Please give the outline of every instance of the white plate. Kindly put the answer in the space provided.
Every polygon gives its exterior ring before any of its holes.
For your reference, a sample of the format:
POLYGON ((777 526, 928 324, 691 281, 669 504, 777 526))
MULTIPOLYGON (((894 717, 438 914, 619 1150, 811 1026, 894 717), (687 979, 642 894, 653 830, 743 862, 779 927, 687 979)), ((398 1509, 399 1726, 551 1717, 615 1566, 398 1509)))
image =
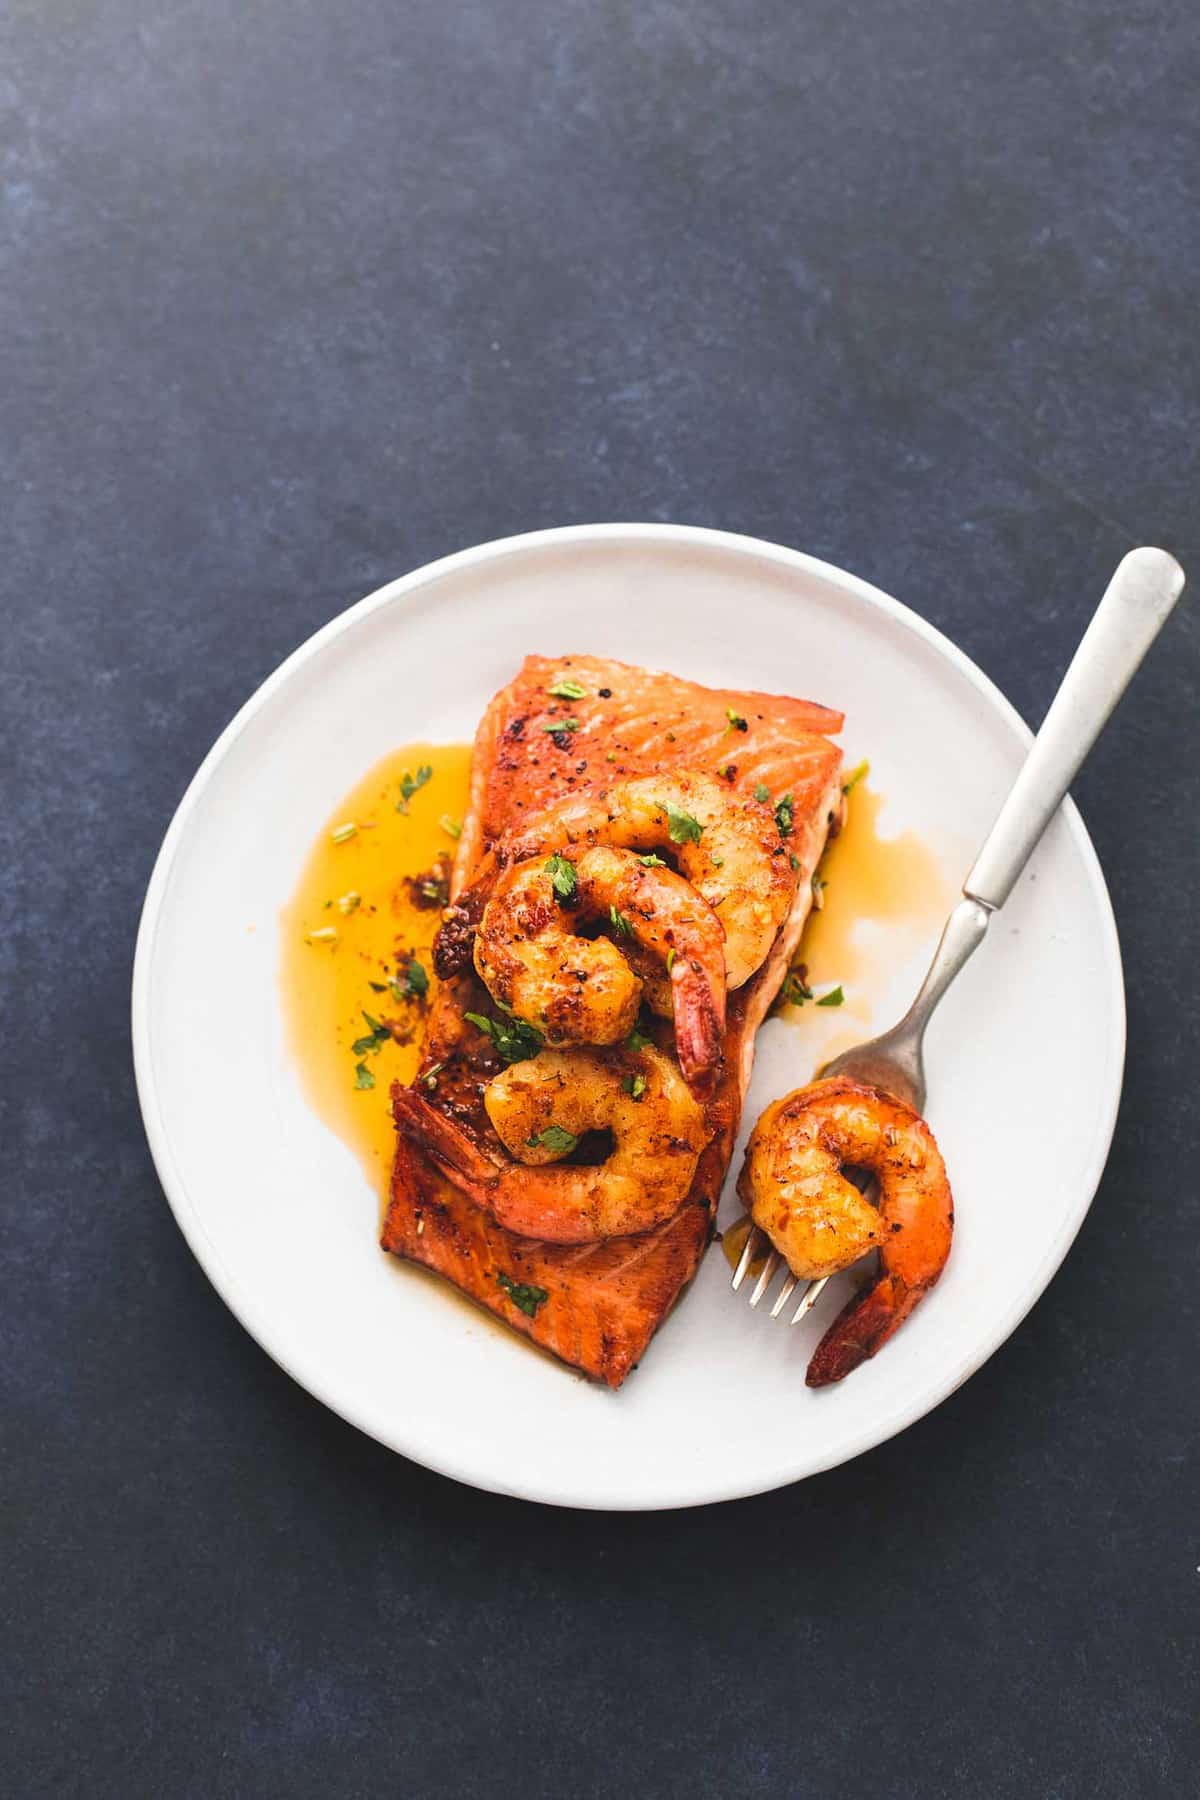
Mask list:
MULTIPOLYGON (((376 1247, 378 1204, 354 1156, 311 1114, 285 1050, 278 990, 278 918, 321 821, 357 778, 396 743, 469 738, 483 704, 528 651, 590 650, 707 681, 802 694, 845 709, 848 761, 869 754, 890 830, 914 829, 962 873, 1018 769, 1029 735, 1007 702, 962 653, 907 609, 851 575, 784 548, 718 532, 662 526, 599 526, 535 533, 462 552, 388 585, 329 624, 273 673, 217 741, 177 810, 153 872, 140 929, 133 983, 133 1036, 141 1107, 159 1175, 185 1236, 222 1297, 264 1348, 321 1401, 392 1448, 470 1484, 541 1501, 592 1508, 659 1508, 705 1503, 767 1490, 847 1460, 917 1420, 965 1380, 1006 1338, 1046 1286, 1078 1230, 1105 1164, 1123 1074, 1124 1014, 1119 949, 1104 880, 1078 814, 1067 804, 983 947, 944 1004, 929 1041, 929 1110, 956 1188, 955 1251, 939 1287, 880 1356, 835 1389, 806 1390, 805 1360, 836 1304, 827 1294, 815 1318, 796 1330, 748 1311, 717 1248, 623 1390, 615 1396, 541 1357, 376 1247)), ((817 1050, 805 1028, 773 1022, 764 1029, 746 1126, 767 1100, 810 1077, 817 1050)), ((882 1028, 912 993, 937 927, 910 943, 870 1015, 882 1028)))

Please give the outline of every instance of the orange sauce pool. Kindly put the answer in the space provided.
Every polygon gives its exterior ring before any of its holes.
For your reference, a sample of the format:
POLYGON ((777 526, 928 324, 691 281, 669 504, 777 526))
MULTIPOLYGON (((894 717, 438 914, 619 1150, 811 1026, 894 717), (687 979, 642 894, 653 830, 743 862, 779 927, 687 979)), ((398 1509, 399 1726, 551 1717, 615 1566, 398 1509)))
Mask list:
POLYGON ((294 895, 282 912, 281 985, 288 1039, 308 1100, 323 1122, 356 1152, 377 1192, 386 1195, 394 1146, 388 1094, 393 1081, 411 1082, 417 1070, 425 1006, 437 990, 430 951, 441 917, 437 902, 419 906, 407 879, 447 871, 456 844, 448 824, 460 823, 467 803, 470 746, 414 744, 395 750, 374 766, 341 800, 317 835, 294 895), (425 1003, 409 996, 408 958, 414 957, 429 979, 425 1003), (432 773, 398 811, 402 780, 428 768, 432 773), (381 1027, 394 1025, 405 1043, 375 1032, 364 1014, 381 1027), (365 1049, 363 1039, 378 1038, 365 1049))
POLYGON ((814 1067, 838 1052, 828 1047, 835 1035, 845 1037, 845 1048, 863 1039, 872 1004, 898 959, 911 953, 921 938, 939 927, 954 901, 955 886, 938 856, 911 831, 885 837, 878 824, 886 799, 870 787, 868 777, 853 786, 842 831, 829 844, 817 870, 821 904, 811 911, 794 965, 803 965, 815 1000, 781 1008, 782 1017, 802 1025, 814 1041, 814 1067), (843 989, 844 1003, 838 1008, 819 1008, 815 1001, 836 985, 843 989))

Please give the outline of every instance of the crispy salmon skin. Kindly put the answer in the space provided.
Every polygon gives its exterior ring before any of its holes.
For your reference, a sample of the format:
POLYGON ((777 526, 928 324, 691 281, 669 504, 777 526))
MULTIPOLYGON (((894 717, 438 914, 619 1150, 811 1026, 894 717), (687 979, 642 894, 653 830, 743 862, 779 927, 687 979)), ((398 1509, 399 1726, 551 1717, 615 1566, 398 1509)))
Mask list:
MULTIPOLYGON (((597 793, 631 777, 689 770, 719 776, 736 793, 782 802, 786 849, 796 876, 795 899, 763 966, 730 1000, 725 1031, 723 1076, 708 1106, 713 1134, 680 1210, 651 1232, 586 1244, 546 1244, 506 1231, 403 1134, 399 1134, 382 1247, 433 1269, 515 1329, 592 1378, 618 1388, 692 1277, 710 1233, 752 1067, 754 1037, 789 966, 811 902, 811 876, 841 807, 841 753, 826 736, 841 729, 842 714, 807 700, 714 688, 610 660, 573 654, 557 658, 527 657, 518 675, 488 705, 475 738, 469 805, 452 872, 452 900, 477 880, 502 835, 571 794, 597 793)), ((489 1149, 497 1144, 481 1102, 485 1085, 504 1066, 492 1044, 465 1016, 493 1011, 488 994, 462 957, 448 957, 461 972, 442 983, 429 1017, 422 1064, 413 1089, 489 1149)))

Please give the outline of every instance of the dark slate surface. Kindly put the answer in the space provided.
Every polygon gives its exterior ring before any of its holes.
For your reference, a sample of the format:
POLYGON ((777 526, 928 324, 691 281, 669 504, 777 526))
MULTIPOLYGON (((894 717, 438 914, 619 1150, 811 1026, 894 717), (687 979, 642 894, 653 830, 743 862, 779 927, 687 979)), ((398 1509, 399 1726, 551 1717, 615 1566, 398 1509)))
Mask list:
POLYGON ((7 1290, 0 1326, 4 1395, 4 1792, 52 1796, 631 1795, 1144 1796, 1192 1791, 1196 1689, 1196 1142, 1197 610, 1176 618, 1078 786, 1112 886, 1128 965, 1131 1058, 1117 1141, 1099 1200, 1050 1296, 969 1387, 901 1439, 819 1480, 756 1501, 674 1517, 559 1514, 475 1494, 399 1460, 323 1411, 269 1362, 219 1303, 172 1223, 142 1139, 130 1065, 126 1001, 137 910, 161 832, 202 751, 260 679, 321 621, 382 581, 460 545, 552 522, 634 517, 714 523, 800 545, 881 582, 953 634, 1035 719, 1118 554, 1143 539, 1197 563, 1198 22, 1188 0, 520 0, 290 0, 15 0, 0 17, 0 577, 4 600, 0 1095, 7 1290))

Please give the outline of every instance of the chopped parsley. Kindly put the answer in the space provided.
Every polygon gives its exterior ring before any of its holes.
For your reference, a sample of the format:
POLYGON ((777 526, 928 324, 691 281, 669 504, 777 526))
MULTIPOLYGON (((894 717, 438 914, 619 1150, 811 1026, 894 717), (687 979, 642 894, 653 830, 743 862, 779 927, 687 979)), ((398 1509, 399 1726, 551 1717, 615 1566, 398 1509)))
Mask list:
POLYGON ((355 1088, 360 1090, 367 1089, 372 1089, 376 1086, 374 1073, 368 1068, 365 1062, 359 1060, 355 1069, 355 1088))
POLYGON ((646 1091, 648 1083, 644 1073, 628 1073, 623 1078, 621 1084, 622 1088, 636 1103, 642 1099, 646 1091))
POLYGON ((335 844, 341 844, 350 840, 357 834, 358 826, 354 821, 347 821, 334 828, 329 835, 335 844))
POLYGON ((739 715, 731 708, 726 708, 726 714, 728 729, 743 732, 748 731, 748 721, 743 717, 739 715))
POLYGON ((570 860, 558 854, 553 854, 544 865, 544 871, 550 876, 552 888, 557 899, 563 902, 570 902, 576 898, 578 887, 576 867, 570 860))
POLYGON ((755 800, 761 803, 765 803, 769 802, 770 796, 770 791, 765 783, 759 782, 754 789, 754 796, 755 800))
POLYGON ((799 966, 789 970, 780 990, 780 1000, 787 1005, 799 1006, 813 998, 813 994, 804 977, 806 972, 799 966))
POLYGON ((626 1046, 630 1051, 637 1052, 651 1045, 652 1041, 651 1037, 641 1029, 640 1025, 635 1025, 626 1040, 626 1046))
POLYGON ((792 852, 789 857, 790 865, 793 871, 798 871, 801 866, 800 859, 792 852))
POLYGON ((530 1137, 526 1142, 532 1147, 540 1147, 557 1154, 566 1155, 575 1149, 579 1141, 577 1135, 562 1127, 553 1123, 542 1131, 530 1137))
POLYGON ((578 700, 585 697, 587 690, 578 680, 570 676, 561 678, 547 688, 547 692, 553 697, 571 700, 578 700))
POLYGON ((457 840, 461 837, 463 827, 461 822, 449 814, 442 814, 438 821, 440 826, 452 839, 457 840))
POLYGON ((618 937, 630 937, 634 935, 633 926, 629 918, 613 904, 609 910, 609 917, 618 937))
POLYGON ((543 1047, 543 1037, 535 1027, 515 1018, 489 1018, 473 1012, 465 1012, 464 1017, 488 1037, 497 1054, 504 1062, 509 1064, 534 1058, 543 1047))
POLYGON ((794 804, 791 792, 783 796, 774 809, 775 820, 781 837, 785 837, 792 835, 794 826, 794 804))
POLYGON ((402 814, 406 814, 412 797, 433 778, 433 770, 431 765, 420 765, 417 770, 415 776, 407 770, 403 773, 400 783, 401 799, 397 802, 395 810, 402 814))
MULTIPOLYGON (((361 1036, 352 1043, 351 1050, 355 1056, 361 1057, 367 1054, 376 1054, 391 1038, 392 1034, 388 1026, 382 1023, 364 1010, 362 1015, 369 1029, 368 1034, 361 1036)), ((374 1085, 359 1082, 358 1085, 374 1085)))
POLYGON ((646 854, 644 855, 639 855, 637 859, 642 866, 652 868, 661 868, 670 866, 663 859, 655 854, 646 854))
POLYGON ((561 720, 551 721, 543 725, 542 730, 553 736, 569 733, 576 733, 580 728, 580 721, 574 717, 569 717, 561 720))
POLYGON ((668 804, 667 808, 668 830, 671 842, 682 845, 688 842, 699 844, 703 828, 693 816, 668 804))
POLYGON ((506 1293, 514 1306, 531 1319, 535 1317, 539 1308, 549 1297, 548 1291, 533 1285, 515 1282, 512 1278, 503 1272, 497 1272, 497 1283, 506 1293))
POLYGON ((417 957, 412 955, 405 966, 403 978, 400 984, 405 998, 421 999, 428 993, 430 977, 417 957))
POLYGON ((369 981, 368 984, 372 991, 378 993, 383 993, 388 991, 388 984, 373 981, 369 981))
POLYGON ((847 796, 856 785, 868 775, 870 770, 869 761, 863 759, 848 775, 842 786, 842 793, 847 796))
POLYGON ((818 1007, 838 1007, 842 1005, 845 997, 842 986, 840 984, 819 998, 816 1003, 818 1007))

